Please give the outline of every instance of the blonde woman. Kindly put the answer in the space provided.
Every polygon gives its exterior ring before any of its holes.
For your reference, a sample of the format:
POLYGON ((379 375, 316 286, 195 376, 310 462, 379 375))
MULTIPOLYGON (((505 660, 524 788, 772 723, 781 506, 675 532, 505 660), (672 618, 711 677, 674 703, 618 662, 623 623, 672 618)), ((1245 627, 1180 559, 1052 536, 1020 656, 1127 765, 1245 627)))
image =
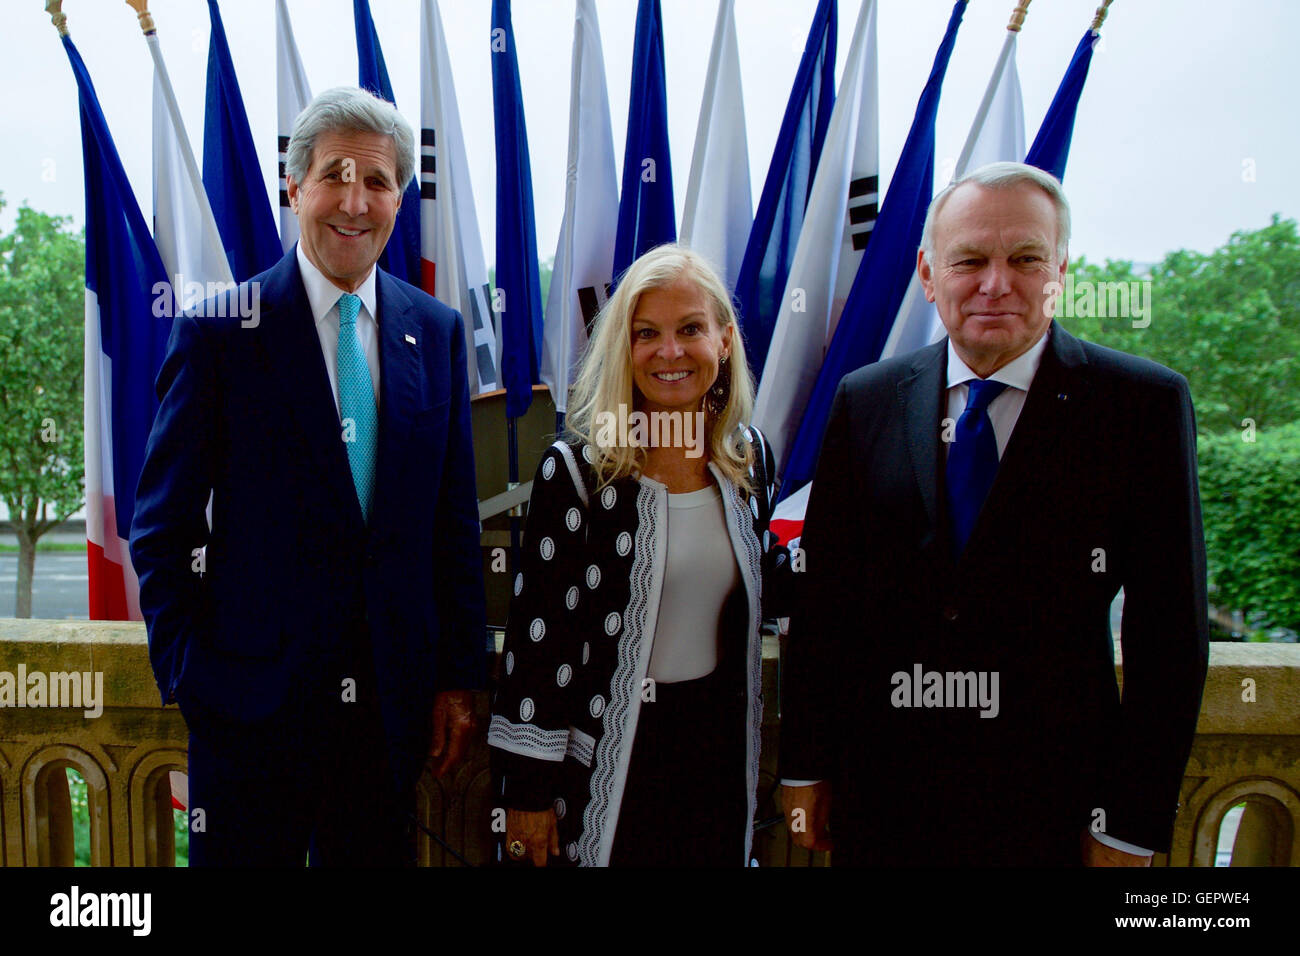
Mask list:
POLYGON ((749 859, 756 794, 762 704, 760 623, 772 466, 764 437, 747 424, 755 393, 730 297, 710 264, 687 248, 666 244, 634 261, 597 321, 571 403, 566 435, 549 448, 536 473, 489 733, 498 806, 508 808, 503 857, 545 866, 550 858, 581 865, 744 866, 749 859))

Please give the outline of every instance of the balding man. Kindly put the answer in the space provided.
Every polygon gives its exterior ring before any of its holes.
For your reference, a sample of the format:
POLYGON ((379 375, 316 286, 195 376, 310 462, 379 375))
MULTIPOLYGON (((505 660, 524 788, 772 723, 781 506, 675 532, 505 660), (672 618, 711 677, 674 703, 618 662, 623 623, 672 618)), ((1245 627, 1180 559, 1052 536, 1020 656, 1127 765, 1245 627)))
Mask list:
POLYGON ((807 568, 802 604, 793 621, 784 684, 781 766, 788 822, 797 844, 833 851, 835 865, 1147 865, 1154 851, 1168 851, 1207 666, 1207 598, 1192 405, 1184 377, 1154 363, 1079 341, 1051 319, 1067 265, 1069 208, 1058 181, 1033 167, 1002 162, 978 170, 940 192, 927 215, 917 267, 928 299, 936 304, 948 337, 925 349, 855 371, 841 381, 823 441, 804 532, 807 568), (1123 695, 1114 674, 1109 609, 1123 587, 1123 695))

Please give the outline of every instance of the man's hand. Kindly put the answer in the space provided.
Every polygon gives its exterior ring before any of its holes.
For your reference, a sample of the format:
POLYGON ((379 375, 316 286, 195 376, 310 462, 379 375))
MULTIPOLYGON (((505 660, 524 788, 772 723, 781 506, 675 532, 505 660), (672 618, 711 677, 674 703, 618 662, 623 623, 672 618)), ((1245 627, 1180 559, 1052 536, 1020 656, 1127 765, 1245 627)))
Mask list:
POLYGON ((832 842, 827 830, 830 817, 831 799, 831 785, 829 781, 822 781, 809 786, 782 786, 782 804, 786 817, 787 827, 796 845, 808 850, 827 851, 832 850, 832 842))
POLYGON ((1090 832, 1085 831, 1081 841, 1084 867, 1151 867, 1152 856, 1131 854, 1108 846, 1095 839, 1090 832))
POLYGON ((471 691, 452 690, 439 692, 435 699, 433 714, 433 733, 430 756, 441 759, 433 774, 437 777, 441 777, 461 761, 472 740, 476 722, 474 717, 473 696, 471 691))
POLYGON ((548 862, 548 854, 558 857, 560 852, 556 817, 553 809, 537 812, 520 811, 507 809, 506 853, 509 860, 515 862, 530 860, 534 867, 546 867, 548 862), (525 848, 524 857, 516 857, 508 852, 515 840, 521 842, 525 848))

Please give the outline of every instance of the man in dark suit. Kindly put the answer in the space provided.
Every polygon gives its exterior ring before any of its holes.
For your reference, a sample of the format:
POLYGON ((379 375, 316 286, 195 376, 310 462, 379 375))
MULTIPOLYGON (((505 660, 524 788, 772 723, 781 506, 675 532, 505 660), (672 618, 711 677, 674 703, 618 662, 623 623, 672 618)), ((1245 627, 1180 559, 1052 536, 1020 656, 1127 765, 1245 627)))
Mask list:
POLYGON ((984 167, 937 195, 927 217, 917 269, 929 300, 935 302, 949 337, 933 346, 855 371, 841 381, 824 438, 803 534, 807 570, 799 612, 793 617, 783 687, 781 766, 788 826, 800 846, 833 850, 836 865, 1148 865, 1153 851, 1168 851, 1207 663, 1207 600, 1192 407, 1185 379, 1157 364, 1076 340, 1051 319, 1068 258, 1069 210, 1057 180, 1026 165, 1005 163, 984 167), (1125 595, 1122 627, 1123 693, 1115 680, 1109 609, 1121 586, 1125 595))
POLYGON ((464 329, 460 314, 376 268, 414 164, 412 131, 392 105, 356 88, 336 88, 318 96, 295 122, 286 165, 288 193, 302 232, 296 248, 242 291, 176 320, 157 386, 161 402, 140 479, 131 542, 155 674, 164 702, 177 701, 190 729, 191 864, 303 865, 392 865, 413 860, 410 820, 417 780, 429 753, 440 758, 439 775, 459 760, 474 730, 471 690, 483 686, 485 626, 464 329), (239 303, 251 301, 254 314, 239 315, 239 303))

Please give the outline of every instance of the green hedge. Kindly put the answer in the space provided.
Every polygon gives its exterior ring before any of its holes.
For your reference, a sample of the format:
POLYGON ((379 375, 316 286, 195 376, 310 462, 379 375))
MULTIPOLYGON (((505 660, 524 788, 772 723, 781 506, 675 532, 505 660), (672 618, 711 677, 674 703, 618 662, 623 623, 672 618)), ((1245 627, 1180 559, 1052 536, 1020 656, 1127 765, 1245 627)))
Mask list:
POLYGON ((1223 609, 1244 611, 1250 627, 1283 627, 1300 632, 1300 421, 1258 430, 1252 437, 1247 430, 1199 439, 1199 472, 1211 587, 1210 603, 1223 609))

